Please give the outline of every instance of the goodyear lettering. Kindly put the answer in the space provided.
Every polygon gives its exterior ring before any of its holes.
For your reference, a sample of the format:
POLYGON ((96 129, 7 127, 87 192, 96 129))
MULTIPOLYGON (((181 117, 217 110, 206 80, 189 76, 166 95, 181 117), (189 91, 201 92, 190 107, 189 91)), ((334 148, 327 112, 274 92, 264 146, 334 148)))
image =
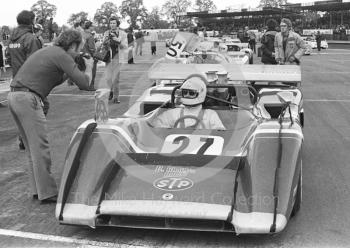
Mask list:
POLYGON ((186 178, 178 178, 173 177, 169 178, 162 178, 158 179, 153 183, 154 187, 155 187, 161 190, 172 191, 176 191, 185 190, 190 188, 193 186, 193 182, 190 179, 186 178))

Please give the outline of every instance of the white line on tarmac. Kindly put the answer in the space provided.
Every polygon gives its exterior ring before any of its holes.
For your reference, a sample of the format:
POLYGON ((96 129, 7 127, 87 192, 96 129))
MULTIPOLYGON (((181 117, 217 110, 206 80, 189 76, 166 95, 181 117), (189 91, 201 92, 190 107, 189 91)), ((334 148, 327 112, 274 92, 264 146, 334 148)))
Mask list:
POLYGON ((75 244, 87 245, 99 247, 120 247, 120 248, 124 247, 133 248, 140 247, 144 248, 144 246, 139 246, 124 244, 119 244, 108 242, 103 242, 84 239, 79 239, 60 236, 43 234, 28 232, 10 230, 4 229, 0 229, 0 235, 5 236, 14 237, 44 241, 57 242, 75 244))
POLYGON ((350 74, 350 72, 333 71, 323 71, 311 72, 311 71, 306 73, 311 74, 350 74))
POLYGON ((321 53, 314 52, 310 54, 313 55, 313 54, 315 55, 319 54, 317 55, 350 55, 350 53, 349 52, 337 53, 325 53, 321 52, 321 53))
POLYGON ((305 99, 302 101, 307 102, 350 102, 350 99, 305 99))

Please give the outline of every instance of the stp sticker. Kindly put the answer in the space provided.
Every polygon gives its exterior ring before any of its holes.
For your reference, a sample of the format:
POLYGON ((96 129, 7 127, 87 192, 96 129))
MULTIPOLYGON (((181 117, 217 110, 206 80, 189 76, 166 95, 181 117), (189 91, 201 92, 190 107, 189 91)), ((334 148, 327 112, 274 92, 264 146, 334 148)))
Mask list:
POLYGON ((172 177, 168 178, 160 178, 154 181, 153 186, 161 190, 170 191, 178 191, 185 190, 190 188, 194 185, 193 181, 187 178, 181 178, 172 177))

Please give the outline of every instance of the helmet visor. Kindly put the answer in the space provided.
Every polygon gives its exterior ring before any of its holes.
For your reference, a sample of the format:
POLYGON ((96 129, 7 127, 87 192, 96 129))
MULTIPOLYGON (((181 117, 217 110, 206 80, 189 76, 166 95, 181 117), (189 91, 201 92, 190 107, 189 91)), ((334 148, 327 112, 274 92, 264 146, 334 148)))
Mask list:
POLYGON ((181 96, 184 98, 192 99, 197 98, 199 94, 198 91, 191 89, 181 89, 181 96))

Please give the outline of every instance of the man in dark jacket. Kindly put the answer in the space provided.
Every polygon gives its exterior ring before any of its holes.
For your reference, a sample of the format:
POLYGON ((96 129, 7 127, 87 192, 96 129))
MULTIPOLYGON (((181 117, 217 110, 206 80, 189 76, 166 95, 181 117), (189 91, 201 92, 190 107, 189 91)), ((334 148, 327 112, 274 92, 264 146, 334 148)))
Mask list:
MULTIPOLYGON (((13 30, 11 36, 10 42, 8 46, 8 50, 10 55, 11 61, 12 73, 14 79, 18 71, 23 64, 30 55, 41 48, 42 46, 40 42, 37 38, 33 31, 33 27, 35 18, 35 14, 31 11, 24 10, 17 15, 17 19, 18 27, 13 30)), ((19 135, 19 148, 24 151, 25 147, 22 138, 19 135)))
POLYGON ((273 19, 269 19, 267 22, 267 30, 261 39, 262 47, 261 45, 262 53, 262 60, 261 58, 262 63, 267 64, 277 64, 277 63, 274 56, 274 42, 276 33, 276 27, 278 23, 273 19))
POLYGON ((13 77, 15 77, 19 69, 30 55, 41 48, 40 42, 37 38, 33 32, 33 27, 35 18, 35 14, 31 11, 24 10, 18 14, 17 19, 18 27, 14 29, 11 35, 10 42, 8 47, 11 58, 11 64, 13 77))

